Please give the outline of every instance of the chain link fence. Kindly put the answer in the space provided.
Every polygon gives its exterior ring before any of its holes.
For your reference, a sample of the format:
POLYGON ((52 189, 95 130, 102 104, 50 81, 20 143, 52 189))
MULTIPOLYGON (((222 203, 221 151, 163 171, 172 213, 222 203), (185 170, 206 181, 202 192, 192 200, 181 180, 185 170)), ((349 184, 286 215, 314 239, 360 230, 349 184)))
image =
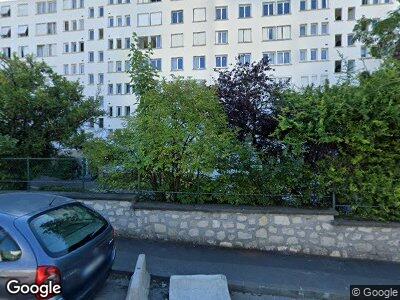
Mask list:
MULTIPOLYGON (((43 191, 66 192, 82 192, 120 194, 130 194, 137 202, 161 201, 188 204, 225 204, 238 205, 292 207, 314 209, 335 209, 342 216, 349 216, 356 219, 361 212, 389 210, 390 211, 398 211, 398 207, 364 205, 363 200, 353 201, 345 200, 333 193, 320 194, 311 192, 303 193, 272 194, 262 189, 273 183, 265 182, 264 178, 256 178, 247 176, 250 181, 259 183, 260 188, 254 189, 255 193, 237 193, 229 188, 234 179, 229 177, 224 180, 230 184, 222 188, 217 184, 206 191, 201 188, 202 184, 201 180, 193 182, 191 188, 186 188, 181 191, 171 191, 165 188, 154 189, 147 179, 137 171, 132 170, 128 171, 118 167, 104 170, 101 174, 91 174, 88 161, 84 158, 65 157, 63 158, 0 158, 0 191, 43 191), (103 182, 104 177, 123 184, 120 189, 110 188, 103 182)), ((395 221, 399 217, 390 217, 395 221)), ((211 178, 207 177, 208 184, 211 178)), ((242 191, 239 187, 236 191, 242 191)))
POLYGON ((29 190, 70 191, 86 191, 87 185, 91 180, 86 161, 84 158, 73 158, 70 157, 66 158, 0 158, 0 190, 29 190))
MULTIPOLYGON (((54 191, 69 192, 91 192, 132 194, 137 201, 163 201, 192 204, 207 203, 221 204, 228 203, 239 205, 249 204, 263 206, 274 206, 308 208, 331 208, 335 206, 335 198, 331 195, 321 196, 313 195, 305 202, 302 195, 272 195, 262 191, 255 193, 234 193, 228 190, 222 190, 217 187, 210 189, 214 192, 205 192, 200 188, 192 188, 187 191, 181 191, 175 192, 162 189, 154 190, 148 182, 144 180, 139 172, 127 173, 123 170, 103 170, 102 176, 111 177, 118 182, 130 182, 121 190, 109 189, 100 183, 99 174, 92 176, 89 170, 89 164, 85 158, 64 157, 66 158, 0 158, 0 190, 54 191)), ((195 186, 200 185, 201 178, 195 186)))

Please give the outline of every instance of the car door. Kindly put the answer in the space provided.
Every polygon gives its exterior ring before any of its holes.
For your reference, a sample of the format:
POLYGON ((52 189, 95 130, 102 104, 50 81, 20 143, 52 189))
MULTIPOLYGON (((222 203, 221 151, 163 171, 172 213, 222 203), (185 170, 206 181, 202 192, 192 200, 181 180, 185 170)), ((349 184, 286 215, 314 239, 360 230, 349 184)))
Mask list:
MULTIPOLYGON (((10 299, 11 297, 6 288, 7 282, 13 279, 17 280, 22 284, 32 284, 35 282, 36 272, 36 260, 27 241, 24 238, 15 228, 13 224, 10 220, 6 220, 0 216, 0 299, 10 299)), ((32 295, 28 296, 17 295, 13 295, 11 299, 26 299, 28 298, 32 299, 32 295)))

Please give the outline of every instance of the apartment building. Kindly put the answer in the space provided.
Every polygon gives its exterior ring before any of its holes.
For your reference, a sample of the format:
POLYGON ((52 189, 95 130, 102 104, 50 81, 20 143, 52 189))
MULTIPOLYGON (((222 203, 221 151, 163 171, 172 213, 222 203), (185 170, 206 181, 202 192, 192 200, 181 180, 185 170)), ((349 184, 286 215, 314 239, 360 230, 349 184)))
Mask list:
POLYGON ((151 62, 166 77, 173 75, 203 79, 211 82, 216 78, 218 69, 228 68, 238 59, 242 62, 256 61, 267 55, 275 70, 273 74, 277 79, 289 79, 295 87, 327 82, 335 83, 346 71, 371 70, 379 66, 380 61, 371 58, 366 48, 354 41, 352 31, 357 20, 363 16, 381 19, 398 6, 396 0, 0 0, 0 51, 7 56, 15 54, 21 57, 32 54, 48 63, 54 70, 72 80, 78 80, 84 85, 86 96, 101 95, 105 116, 88 126, 99 132, 106 132, 122 126, 124 117, 134 111, 136 103, 129 84, 129 77, 125 71, 129 67, 128 56, 132 33, 137 32, 140 47, 147 48, 150 44, 154 49, 154 56, 151 62))

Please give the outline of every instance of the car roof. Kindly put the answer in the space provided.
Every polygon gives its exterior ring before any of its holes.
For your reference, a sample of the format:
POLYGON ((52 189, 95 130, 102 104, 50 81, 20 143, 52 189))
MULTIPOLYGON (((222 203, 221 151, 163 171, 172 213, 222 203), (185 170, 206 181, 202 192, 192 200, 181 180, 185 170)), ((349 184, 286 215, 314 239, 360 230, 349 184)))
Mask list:
POLYGON ((12 193, 0 194, 0 213, 7 214, 16 217, 18 217, 29 214, 39 211, 43 211, 56 206, 68 203, 73 202, 73 200, 68 198, 52 194, 34 193, 22 192, 20 193, 12 193))

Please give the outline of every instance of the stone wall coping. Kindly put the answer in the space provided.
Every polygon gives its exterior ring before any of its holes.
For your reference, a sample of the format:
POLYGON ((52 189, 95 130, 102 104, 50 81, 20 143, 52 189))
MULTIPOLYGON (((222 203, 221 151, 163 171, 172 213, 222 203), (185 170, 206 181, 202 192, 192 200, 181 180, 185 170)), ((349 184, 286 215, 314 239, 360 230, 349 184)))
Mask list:
POLYGON ((242 213, 265 214, 277 214, 300 215, 338 215, 338 211, 331 209, 307 209, 287 207, 282 207, 268 206, 264 207, 260 206, 236 206, 225 204, 182 204, 158 202, 136 202, 137 195, 133 193, 105 193, 71 192, 36 191, 32 191, 33 193, 52 194, 71 198, 71 199, 87 201, 123 201, 132 202, 132 209, 162 210, 185 211, 190 212, 190 211, 226 213, 242 213))
POLYGON ((331 215, 335 216, 339 213, 332 209, 305 209, 286 207, 280 207, 268 206, 264 207, 256 206, 238 206, 218 204, 181 204, 157 202, 135 202, 131 205, 133 209, 155 210, 170 211, 184 211, 188 212, 192 211, 214 213, 242 213, 247 214, 251 213, 256 214, 274 214, 297 215, 331 215))
POLYGON ((344 219, 339 219, 332 220, 331 224, 337 226, 358 227, 373 227, 394 228, 400 228, 400 222, 389 222, 369 221, 356 220, 344 219))

